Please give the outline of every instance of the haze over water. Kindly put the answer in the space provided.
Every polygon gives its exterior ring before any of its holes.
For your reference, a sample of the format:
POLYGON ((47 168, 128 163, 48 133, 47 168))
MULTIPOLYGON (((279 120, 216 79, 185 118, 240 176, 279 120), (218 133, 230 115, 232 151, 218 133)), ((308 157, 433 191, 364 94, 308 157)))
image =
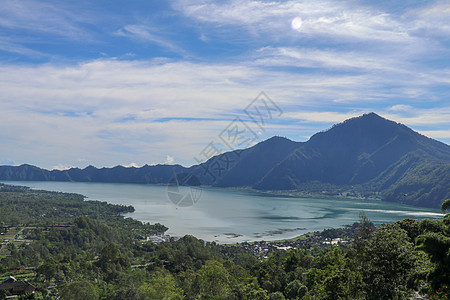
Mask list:
POLYGON ((258 240, 276 240, 295 237, 304 233, 326 229, 340 227, 357 222, 361 211, 365 212, 369 219, 376 224, 394 222, 405 218, 424 219, 422 218, 438 219, 443 217, 439 210, 409 206, 393 203, 371 200, 320 198, 309 198, 274 196, 268 195, 246 190, 235 190, 212 188, 203 188, 200 199, 195 205, 188 207, 178 207, 169 200, 166 186, 135 184, 63 182, 3 181, 7 184, 24 185, 36 189, 76 193, 84 195, 90 200, 106 201, 115 204, 133 205, 136 211, 125 216, 146 222, 163 224, 169 228, 167 234, 174 236, 182 236, 189 234, 208 241, 216 241, 222 243, 229 243, 258 240))

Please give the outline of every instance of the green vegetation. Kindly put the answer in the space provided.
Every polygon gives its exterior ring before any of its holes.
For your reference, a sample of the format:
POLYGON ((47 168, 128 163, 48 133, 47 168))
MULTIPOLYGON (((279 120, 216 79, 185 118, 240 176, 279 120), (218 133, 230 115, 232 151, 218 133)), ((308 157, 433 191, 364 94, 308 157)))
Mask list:
POLYGON ((436 160, 426 160, 417 165, 418 155, 414 153, 405 156, 402 162, 397 164, 381 175, 370 183, 375 188, 383 190, 382 199, 387 201, 403 203, 411 205, 431 207, 438 208, 443 200, 450 196, 450 163, 436 160), (395 181, 395 177, 402 173, 404 169, 409 170, 399 181, 395 181), (385 189, 385 185, 389 185, 391 182, 395 182, 385 189))
MULTIPOLYGON (((413 292, 429 295, 430 299, 444 299, 449 291, 450 265, 450 214, 438 221, 407 219, 377 228, 363 215, 353 231, 352 243, 343 245, 325 245, 321 248, 300 247, 286 251, 275 251, 266 258, 256 256, 238 245, 219 245, 188 236, 158 244, 147 241, 146 236, 164 233, 167 228, 159 224, 151 225, 120 216, 133 208, 83 200, 79 195, 37 191, 16 187, 0 186, 0 242, 0 282, 11 275, 20 280, 26 279, 37 288, 37 293, 28 295, 23 299, 125 299, 382 299, 408 299, 413 292)), ((333 238, 343 230, 329 230, 321 234, 333 238)), ((449 208, 450 201, 446 200, 442 206, 443 211, 449 208)), ((0 300, 9 294, 4 291, 0 291, 0 300)))

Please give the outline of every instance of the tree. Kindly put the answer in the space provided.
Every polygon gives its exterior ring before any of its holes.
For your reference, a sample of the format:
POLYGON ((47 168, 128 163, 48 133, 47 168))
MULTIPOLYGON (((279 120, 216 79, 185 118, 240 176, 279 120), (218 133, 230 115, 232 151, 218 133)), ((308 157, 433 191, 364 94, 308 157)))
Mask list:
POLYGON ((128 259, 122 253, 118 245, 111 243, 107 245, 106 245, 101 251, 98 263, 103 268, 109 263, 122 267, 129 267, 130 264, 128 259))
POLYGON ((198 271, 200 292, 201 294, 215 297, 216 296, 223 296, 227 294, 229 290, 230 286, 230 275, 221 263, 215 260, 209 261, 198 271))
POLYGON ((279 292, 276 292, 269 294, 269 300, 284 300, 286 299, 283 294, 284 293, 282 293, 278 291, 279 292))
POLYGON ((368 299, 403 299, 408 297, 409 291, 407 287, 407 283, 410 275, 416 269, 416 261, 414 249, 414 245, 410 242, 406 231, 400 228, 399 224, 391 224, 389 225, 383 225, 373 236, 368 242, 364 250, 361 272, 365 283, 365 290, 368 299))
POLYGON ((56 274, 57 273, 57 269, 55 265, 53 263, 49 262, 46 262, 40 266, 36 269, 36 275, 42 275, 46 281, 50 281, 56 274))
POLYGON ((442 212, 446 212, 449 208, 450 210, 450 199, 445 200, 442 204, 441 207, 442 212))
POLYGON ((286 289, 285 294, 288 299, 296 299, 296 298, 300 299, 306 294, 308 290, 306 286, 305 286, 298 280, 294 280, 287 285, 286 289))
POLYGON ((153 276, 150 282, 143 284, 139 289, 139 294, 145 299, 166 300, 179 299, 183 299, 183 294, 181 288, 177 287, 176 282, 174 278, 171 274, 161 271, 157 271, 153 276))
POLYGON ((96 287, 89 282, 85 281, 77 281, 68 284, 63 290, 61 294, 61 299, 66 300, 77 300, 81 299, 86 300, 95 300, 99 298, 98 291, 96 287))
POLYGON ((287 277, 285 269, 286 269, 286 253, 279 252, 275 252, 269 256, 269 258, 261 263, 256 270, 256 274, 261 287, 269 292, 283 291, 286 284, 286 277, 287 277))
MULTIPOLYGON (((421 221, 421 226, 423 229, 424 233, 417 238, 417 242, 420 248, 430 255, 431 260, 435 265, 434 269, 429 274, 428 279, 430 282, 433 290, 437 290, 441 288, 448 289, 450 274, 450 227, 450 221, 449 214, 447 214, 442 221, 433 222, 428 220, 421 221)), ((441 206, 443 211, 445 211, 450 208, 450 199, 446 199, 441 206)))
POLYGON ((269 296, 267 295, 267 291, 263 289, 259 288, 260 289, 254 289, 249 292, 247 296, 248 299, 257 300, 269 300, 269 296))
POLYGON ((355 231, 355 233, 353 239, 353 247, 356 249, 357 253, 361 253, 361 252, 369 238, 371 237, 375 230, 375 227, 365 214, 364 212, 361 212, 359 216, 359 221, 358 226, 355 231))
POLYGON ((330 249, 325 249, 316 256, 314 264, 315 268, 309 269, 305 277, 305 283, 308 290, 303 292, 308 292, 306 298, 323 299, 358 299, 362 298, 362 276, 355 266, 354 262, 349 259, 343 249, 338 247, 333 247, 330 249))

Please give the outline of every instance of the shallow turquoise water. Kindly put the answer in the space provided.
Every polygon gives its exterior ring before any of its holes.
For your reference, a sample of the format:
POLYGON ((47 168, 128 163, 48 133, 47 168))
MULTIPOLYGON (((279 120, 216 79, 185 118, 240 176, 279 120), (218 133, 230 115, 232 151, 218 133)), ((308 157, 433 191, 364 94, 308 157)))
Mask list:
MULTIPOLYGON (((252 191, 211 188, 203 188, 199 199, 193 206, 185 207, 178 207, 169 200, 167 186, 135 184, 100 183, 61 182, 3 181, 3 183, 29 186, 31 188, 83 194, 90 200, 98 200, 116 204, 134 205, 136 212, 125 215, 146 222, 163 224, 169 228, 167 233, 174 236, 181 236, 188 234, 210 241, 217 241, 223 243, 229 243, 256 240, 274 240, 294 237, 307 232, 339 227, 357 222, 361 211, 365 212, 369 219, 376 224, 392 222, 406 218, 422 219, 427 218, 441 218, 442 214, 436 209, 421 208, 392 203, 370 200, 318 198, 309 198, 270 196, 252 191)), ((181 193, 186 193, 190 192, 189 188, 182 188, 181 193)))

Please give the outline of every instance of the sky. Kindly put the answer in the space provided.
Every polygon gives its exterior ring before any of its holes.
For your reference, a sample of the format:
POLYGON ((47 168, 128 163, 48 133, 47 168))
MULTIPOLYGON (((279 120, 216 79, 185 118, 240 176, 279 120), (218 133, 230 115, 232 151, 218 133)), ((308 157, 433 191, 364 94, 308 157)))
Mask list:
POLYGON ((425 135, 450 145, 450 1, 322 0, 307 1, 185 0, 159 1, 137 0, 102 0, 90 1, 2 0, 0 8, 0 165, 17 165, 26 163, 49 169, 79 167, 141 166, 147 164, 178 164, 189 166, 203 160, 206 149, 228 150, 221 137, 238 122, 254 135, 249 146, 275 135, 304 142, 312 135, 346 119, 371 112, 406 125, 425 135), (250 111, 264 110, 254 103, 265 103, 276 109, 266 110, 264 122, 257 124, 250 111))

